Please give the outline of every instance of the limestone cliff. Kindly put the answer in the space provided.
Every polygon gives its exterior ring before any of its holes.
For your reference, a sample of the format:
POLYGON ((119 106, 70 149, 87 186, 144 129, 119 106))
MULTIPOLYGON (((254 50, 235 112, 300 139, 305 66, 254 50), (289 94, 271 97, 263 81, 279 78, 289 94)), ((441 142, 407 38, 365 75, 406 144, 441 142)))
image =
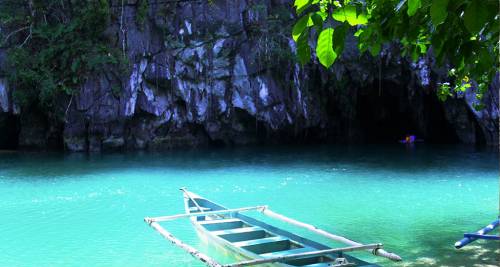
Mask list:
POLYGON ((270 0, 263 5, 249 0, 214 1, 210 3, 203 1, 171 1, 149 0, 147 15, 142 23, 138 23, 136 1, 130 1, 114 1, 112 9, 114 17, 106 32, 113 45, 123 50, 130 62, 130 71, 125 73, 112 69, 87 78, 78 95, 64 100, 65 121, 55 121, 35 110, 19 109, 12 101, 13 86, 8 86, 5 79, 0 78, 0 146, 7 147, 15 141, 22 147, 58 147, 73 151, 93 151, 125 149, 145 149, 160 150, 186 146, 229 145, 269 143, 340 142, 383 142, 394 143, 405 134, 412 133, 429 142, 481 144, 498 144, 498 89, 498 80, 486 97, 486 108, 478 113, 472 107, 473 98, 470 94, 444 102, 437 101, 434 91, 444 72, 435 66, 431 56, 414 64, 399 56, 397 46, 386 46, 379 58, 358 54, 354 40, 347 40, 345 52, 330 70, 326 70, 314 62, 302 67, 293 58, 295 47, 289 32, 293 17, 288 1, 270 0))

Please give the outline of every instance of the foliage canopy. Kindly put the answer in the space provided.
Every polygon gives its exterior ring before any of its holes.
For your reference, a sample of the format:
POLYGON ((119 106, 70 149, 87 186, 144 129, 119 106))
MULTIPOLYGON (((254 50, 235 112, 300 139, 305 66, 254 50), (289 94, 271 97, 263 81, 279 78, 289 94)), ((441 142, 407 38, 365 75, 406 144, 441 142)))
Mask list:
MULTIPOLYGON (((402 46, 403 55, 410 56, 415 62, 421 56, 429 52, 431 47, 439 65, 449 64, 449 75, 453 85, 447 82, 442 83, 438 92, 438 97, 443 100, 457 92, 463 92, 471 87, 473 81, 477 82, 476 96, 480 100, 498 71, 498 62, 495 56, 499 51, 499 2, 495 0, 294 0, 294 7, 299 18, 293 28, 292 37, 297 43, 297 52, 300 63, 305 64, 310 60, 310 51, 309 38, 311 34, 317 36, 316 55, 323 66, 329 68, 343 51, 345 36, 349 33, 348 28, 352 26, 356 30, 354 34, 358 42, 358 47, 361 52, 368 51, 374 56, 379 54, 384 43, 399 41, 402 46)), ((476 108, 482 108, 480 103, 476 108)))

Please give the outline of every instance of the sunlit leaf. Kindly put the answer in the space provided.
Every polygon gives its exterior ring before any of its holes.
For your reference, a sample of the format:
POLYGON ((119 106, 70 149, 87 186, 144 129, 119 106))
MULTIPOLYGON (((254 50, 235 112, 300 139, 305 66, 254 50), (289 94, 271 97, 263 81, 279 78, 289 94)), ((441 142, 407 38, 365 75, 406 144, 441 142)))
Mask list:
POLYGON ((427 51, 427 46, 424 44, 418 44, 419 49, 420 47, 420 52, 421 54, 425 54, 427 51))
POLYGON ((317 43, 316 52, 318 58, 321 64, 327 68, 328 68, 333 64, 337 57, 337 55, 333 49, 333 37, 334 29, 332 28, 327 28, 322 30, 322 31, 319 35, 317 43))
POLYGON ((307 5, 308 3, 309 5, 309 0, 295 0, 294 3, 294 7, 297 9, 299 9, 307 5))
POLYGON ((357 30, 354 34, 355 37, 359 37, 364 31, 365 30, 361 28, 357 30))
POLYGON ((345 17, 349 24, 353 26, 356 25, 357 20, 356 7, 354 6, 347 6, 343 8, 345 16, 345 17))
POLYGON ((296 9, 296 13, 299 15, 306 9, 310 6, 311 2, 311 0, 295 0, 294 5, 296 9))
POLYGON ((328 16, 327 12, 319 11, 317 12, 314 13, 318 15, 323 19, 321 20, 325 21, 328 16))
POLYGON ((344 8, 335 8, 332 13, 332 15, 333 19, 338 21, 341 22, 345 22, 346 20, 346 18, 344 8))
POLYGON ((355 6, 348 5, 341 8, 336 8, 332 13, 332 18, 340 22, 344 22, 346 21, 352 26, 359 25, 363 25, 367 23, 367 19, 366 14, 363 13, 358 15, 355 6))
POLYGON ((362 13, 357 16, 356 23, 353 25, 364 25, 368 22, 368 18, 367 18, 366 14, 362 13))
POLYGON ((407 13, 409 16, 413 16, 421 6, 421 0, 408 0, 408 8, 407 13))

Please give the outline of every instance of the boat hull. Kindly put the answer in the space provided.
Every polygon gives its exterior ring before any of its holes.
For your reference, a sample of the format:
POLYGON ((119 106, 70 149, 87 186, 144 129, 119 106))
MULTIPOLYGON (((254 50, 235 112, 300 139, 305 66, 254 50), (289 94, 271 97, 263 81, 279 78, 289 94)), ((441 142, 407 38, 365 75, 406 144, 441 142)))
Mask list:
MULTIPOLYGON (((200 225, 192 222, 193 225, 197 233, 209 242, 214 245, 221 249, 232 253, 231 258, 233 258, 235 262, 254 259, 255 256, 251 255, 243 250, 237 248, 225 242, 219 238, 211 234, 207 231, 200 225)), ((258 266, 270 267, 283 266, 289 266, 291 265, 286 265, 279 263, 271 263, 269 264, 263 264, 258 266)))
MULTIPOLYGON (((214 233, 224 232, 224 229, 232 230, 234 226, 230 226, 231 222, 226 223, 225 227, 218 229, 207 229, 209 223, 218 223, 224 219, 201 216, 191 217, 190 220, 199 235, 205 237, 208 242, 216 244, 217 247, 232 253, 236 260, 248 260, 266 258, 261 255, 271 255, 274 253, 281 253, 289 251, 296 251, 302 249, 309 249, 309 251, 330 249, 330 247, 324 245, 270 225, 240 213, 235 213, 224 217, 225 220, 234 219, 233 223, 240 221, 247 227, 251 227, 263 230, 271 237, 269 239, 276 237, 279 240, 274 244, 280 244, 281 247, 286 243, 289 248, 277 247, 278 245, 266 245, 244 246, 240 246, 247 241, 239 242, 237 240, 229 241, 214 233)), ((280 266, 284 267, 299 266, 307 266, 313 258, 319 262, 320 266, 329 266, 328 263, 332 263, 336 258, 344 258, 355 266, 375 267, 380 266, 368 263, 344 253, 342 254, 328 254, 323 256, 306 258, 287 261, 286 263, 273 263, 263 264, 259 266, 280 266)), ((199 210, 204 211, 211 211, 226 210, 226 208, 190 192, 185 192, 184 197, 184 201, 186 213, 195 213, 199 210)), ((253 239, 247 242, 252 243, 253 239)), ((263 236, 262 240, 267 239, 263 236)))

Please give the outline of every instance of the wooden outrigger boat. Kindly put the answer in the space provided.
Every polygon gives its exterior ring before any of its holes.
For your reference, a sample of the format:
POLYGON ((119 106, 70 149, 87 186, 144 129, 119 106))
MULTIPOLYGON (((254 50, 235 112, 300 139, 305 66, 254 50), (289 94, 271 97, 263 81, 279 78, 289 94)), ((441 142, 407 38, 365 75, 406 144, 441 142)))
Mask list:
POLYGON ((464 234, 464 238, 460 240, 455 243, 455 248, 459 249, 469 244, 474 241, 479 239, 490 240, 500 240, 500 235, 491 235, 487 234, 489 233, 495 229, 500 225, 500 218, 497 219, 485 227, 481 229, 474 233, 466 233, 464 234))
POLYGON ((231 267, 257 265, 270 266, 297 266, 318 267, 369 266, 374 267, 379 265, 371 264, 347 254, 346 252, 361 250, 367 250, 375 255, 385 257, 395 261, 402 260, 398 255, 382 250, 382 244, 372 244, 364 245, 346 238, 332 234, 308 224, 303 223, 276 213, 272 211, 266 206, 261 206, 232 209, 228 209, 182 188, 184 196, 185 214, 152 218, 145 218, 146 222, 163 236, 177 246, 183 249, 209 266, 216 267, 231 267), (181 218, 189 218, 196 229, 215 243, 231 251, 246 260, 230 264, 222 264, 210 257, 198 251, 175 237, 159 224, 159 222, 175 220, 181 218), (338 248, 332 248, 270 225, 240 213, 248 211, 259 211, 265 215, 309 230, 323 236, 349 245, 348 247, 338 248))

